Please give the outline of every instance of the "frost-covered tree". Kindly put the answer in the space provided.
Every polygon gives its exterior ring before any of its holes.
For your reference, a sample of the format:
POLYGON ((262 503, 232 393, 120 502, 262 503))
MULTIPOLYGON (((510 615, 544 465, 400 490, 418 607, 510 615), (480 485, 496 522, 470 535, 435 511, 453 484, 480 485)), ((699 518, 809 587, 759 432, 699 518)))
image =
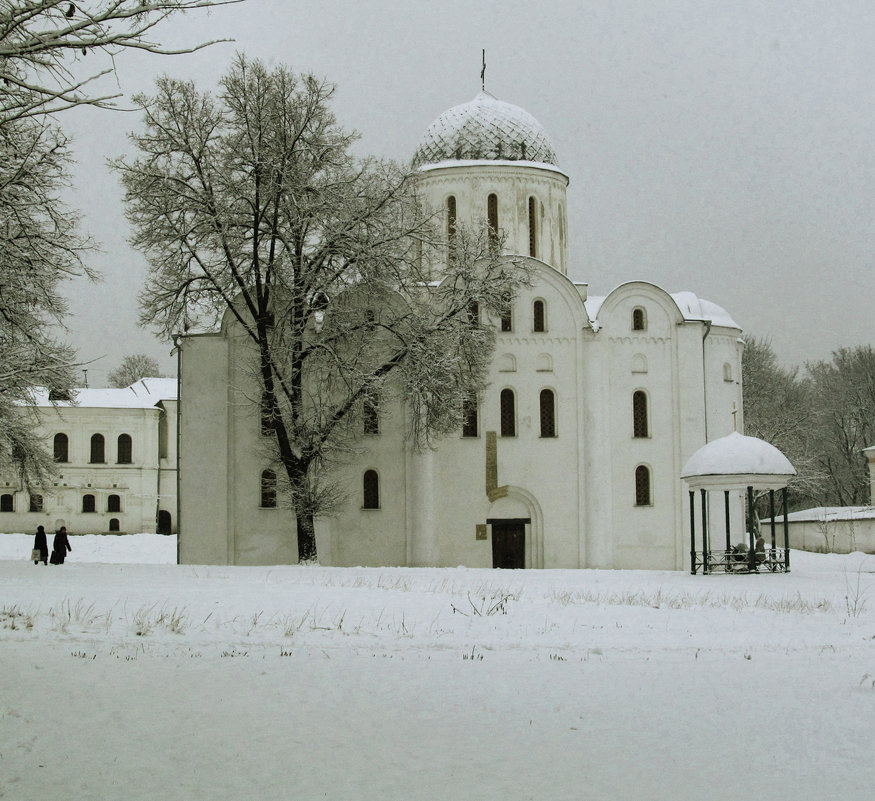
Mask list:
POLYGON ((84 260, 93 243, 78 228, 78 215, 59 200, 67 185, 71 155, 66 137, 56 121, 60 112, 78 106, 112 107, 119 92, 104 93, 100 78, 114 71, 115 59, 126 50, 134 49, 163 54, 190 52, 212 43, 196 44, 185 50, 166 50, 150 38, 167 18, 185 11, 225 4, 203 0, 94 0, 87 2, 40 0, 0 0, 0 471, 19 471, 22 482, 43 484, 54 467, 42 443, 35 435, 34 389, 47 386, 55 397, 69 397, 75 383, 75 354, 58 339, 67 309, 60 287, 64 280, 74 277, 96 278, 84 260))
POLYGON ((125 356, 119 366, 108 374, 107 379, 110 386, 124 389, 142 378, 160 378, 164 376, 156 359, 145 354, 140 353, 125 356))
POLYGON ((274 454, 288 502, 296 513, 298 552, 302 562, 317 558, 313 518, 331 511, 344 490, 333 480, 333 469, 354 451, 366 409, 395 402, 407 411, 412 446, 421 446, 461 425, 463 403, 482 388, 494 341, 493 326, 480 323, 486 313, 501 314, 526 276, 520 264, 501 256, 487 232, 454 231, 449 255, 435 233, 442 229, 417 201, 415 172, 388 162, 354 158, 349 148, 356 137, 339 126, 329 106, 335 87, 310 75, 299 75, 238 56, 215 94, 199 91, 190 83, 161 78, 155 96, 135 98, 145 113, 143 133, 131 135, 139 157, 116 162, 126 190, 127 213, 134 230, 133 245, 145 254, 151 270, 142 299, 143 318, 168 337, 193 323, 214 325, 229 313, 248 345, 256 393, 250 402, 272 436, 274 454), (431 270, 437 253, 443 266, 439 274, 431 270))
POLYGON ((812 379, 817 412, 817 427, 819 446, 817 455, 819 466, 826 478, 821 491, 821 503, 831 505, 857 505, 871 502, 869 495, 868 465, 861 450, 875 443, 875 350, 870 346, 860 346, 853 348, 842 348, 834 352, 831 360, 807 364, 807 369, 812 379))

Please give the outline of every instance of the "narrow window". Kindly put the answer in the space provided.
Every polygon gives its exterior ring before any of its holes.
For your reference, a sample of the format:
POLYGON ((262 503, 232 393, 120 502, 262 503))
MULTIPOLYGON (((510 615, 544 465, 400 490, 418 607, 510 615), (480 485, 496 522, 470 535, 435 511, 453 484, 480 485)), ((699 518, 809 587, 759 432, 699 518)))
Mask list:
POLYGON ((363 400, 363 433, 366 435, 379 435, 379 400, 376 393, 369 393, 363 400))
POLYGON ((513 437, 516 435, 515 428, 515 398, 513 390, 509 389, 503 389, 500 394, 500 432, 502 437, 513 437))
POLYGON ((647 399, 646 393, 640 390, 633 393, 633 436, 637 438, 647 438, 649 435, 648 418, 647 399))
POLYGON ((120 464, 132 464, 132 440, 129 434, 122 434, 118 436, 117 447, 117 462, 120 464))
POLYGON ((478 409, 477 400, 474 396, 464 399, 462 406, 463 423, 462 432, 463 437, 478 437, 478 409))
POLYGON ((725 382, 733 382, 732 369, 731 364, 727 362, 723 366, 723 378, 725 382))
POLYGON ((456 243, 457 221, 456 197, 452 195, 447 198, 447 238, 450 262, 454 261, 455 256, 454 252, 456 243))
POLYGON ((44 509, 44 505, 43 496, 39 494, 31 494, 29 504, 29 512, 42 512, 44 509))
POLYGON ((552 390, 548 389, 541 390, 539 401, 540 409, 540 436, 543 438, 556 437, 555 414, 555 396, 552 390))
POLYGON ((546 332, 545 319, 545 306, 544 301, 539 299, 534 301, 533 306, 533 332, 546 332))
POLYGON ((379 478, 376 470, 366 470, 363 476, 363 509, 380 509, 379 498, 379 478))
POLYGON ((650 470, 645 466, 641 465, 636 468, 635 475, 635 490, 636 506, 647 506, 651 505, 650 470))
POLYGON ((116 513, 121 512, 120 496, 115 494, 108 495, 107 504, 107 512, 116 513))
POLYGON ((168 458, 168 443, 169 437, 167 413, 165 409, 161 409, 158 426, 159 454, 159 459, 164 459, 168 458))
POLYGON ((92 494, 87 494, 83 496, 82 505, 82 513, 94 513, 96 510, 95 496, 92 494))
POLYGON ((638 307, 632 310, 632 330, 637 331, 641 331, 646 330, 646 317, 644 309, 640 307, 638 307))
POLYGON ((111 518, 109 522, 109 532, 120 532, 120 521, 116 518, 111 518))
POLYGON ((14 500, 12 494, 3 494, 0 498, 0 512, 14 512, 14 500))
POLYGON ((54 462, 65 463, 69 461, 68 450, 69 439, 67 435, 63 433, 59 433, 54 436, 53 444, 54 454, 54 462))
POLYGON ((105 463, 105 441, 103 435, 99 434, 95 434, 91 437, 90 446, 90 463, 105 463))
POLYGON ((507 297, 505 307, 502 313, 500 321, 500 330, 503 332, 513 332, 513 316, 512 299, 507 297))
POLYGON ((260 505, 263 508, 276 508, 276 474, 271 470, 264 470, 261 475, 261 482, 260 505))
POLYGON ((532 257, 537 257, 537 219, 536 215, 537 209, 537 203, 535 198, 530 196, 528 200, 528 214, 529 236, 529 255, 532 257))
POLYGON ((487 199, 487 215, 489 230, 489 242, 492 247, 497 247, 499 234, 498 207, 498 199, 496 194, 490 193, 487 199))
POLYGON ((467 318, 470 325, 475 326, 479 323, 479 303, 475 300, 470 300, 467 306, 467 318))

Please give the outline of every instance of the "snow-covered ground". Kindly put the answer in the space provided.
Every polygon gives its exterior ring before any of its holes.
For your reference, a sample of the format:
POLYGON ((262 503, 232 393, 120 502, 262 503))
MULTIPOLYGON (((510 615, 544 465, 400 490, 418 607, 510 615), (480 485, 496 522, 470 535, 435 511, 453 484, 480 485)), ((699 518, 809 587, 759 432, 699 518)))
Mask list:
POLYGON ((73 551, 63 567, 27 562, 32 536, 0 534, 0 799, 156 799, 382 799, 614 799, 652 801, 663 799, 871 799, 875 790, 875 556, 792 553, 792 574, 694 577, 684 573, 627 571, 519 571, 289 567, 234 568, 175 565, 175 539, 153 535, 71 537, 73 551))

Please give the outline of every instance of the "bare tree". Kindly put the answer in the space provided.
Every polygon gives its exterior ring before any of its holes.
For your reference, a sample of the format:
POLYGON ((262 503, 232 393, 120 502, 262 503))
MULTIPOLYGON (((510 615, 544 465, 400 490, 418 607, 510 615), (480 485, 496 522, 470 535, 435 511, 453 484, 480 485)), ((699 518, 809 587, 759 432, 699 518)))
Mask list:
POLYGON ((120 388, 125 388, 145 377, 158 378, 164 377, 157 360, 143 353, 139 353, 125 356, 119 366, 108 374, 107 379, 110 386, 120 388))
POLYGON ((227 315, 249 345, 257 394, 251 402, 273 437, 273 454, 284 480, 286 495, 296 515, 298 551, 302 562, 317 558, 313 518, 330 511, 344 490, 333 481, 331 469, 354 452, 365 408, 392 403, 406 410, 413 446, 421 446, 461 425, 463 402, 482 388, 494 344, 494 326, 481 323, 482 315, 503 312, 526 275, 519 263, 501 256, 487 232, 454 231, 450 253, 436 235, 434 221, 416 200, 416 173, 387 162, 355 160, 349 151, 355 136, 339 127, 329 107, 335 87, 310 75, 296 76, 281 66, 271 70, 239 55, 215 96, 188 83, 161 78, 156 97, 134 99, 145 111, 145 131, 132 136, 140 158, 116 162, 125 187, 128 215, 136 233, 132 243, 146 255, 152 271, 142 297, 143 319, 150 321, 166 336, 185 330, 191 322, 214 324, 227 315), (443 266, 441 273, 431 271, 438 256, 443 266))
POLYGON ((807 369, 812 378, 816 400, 818 437, 820 444, 818 451, 819 466, 827 478, 820 500, 825 505, 856 505, 870 502, 868 464, 861 450, 875 443, 875 350, 870 346, 860 346, 855 348, 842 348, 833 353, 831 362, 822 361, 808 364, 807 369))
POLYGON ((134 49, 165 55, 189 53, 215 43, 211 41, 176 50, 167 49, 149 38, 169 16, 187 11, 229 4, 240 0, 96 0, 75 3, 67 0, 0 0, 0 78, 4 87, 0 99, 0 124, 25 117, 42 116, 82 105, 112 107, 120 92, 106 94, 90 91, 102 77, 115 71, 114 58, 123 51, 134 49), (97 56, 103 56, 97 66, 92 66, 97 56))
POLYGON ((811 382, 805 377, 799 377, 797 368, 787 369, 781 366, 767 338, 746 337, 742 360, 742 378, 745 434, 763 439, 776 447, 786 455, 797 471, 788 488, 791 506, 803 505, 818 497, 824 478, 818 462, 813 434, 816 416, 813 407, 811 382))
POLYGON ((78 215, 63 204, 59 197, 67 185, 70 156, 67 139, 53 118, 57 113, 81 105, 111 107, 119 93, 104 94, 96 89, 101 77, 114 70, 116 55, 132 49, 168 54, 193 51, 212 43, 208 42, 182 50, 166 50, 148 37, 172 14, 226 4, 204 0, 96 0, 92 2, 55 2, 51 0, 0 0, 0 468, 7 472, 15 468, 24 484, 43 483, 55 467, 35 433, 34 387, 48 387, 56 397, 69 397, 75 384, 75 353, 59 341, 53 332, 62 329, 67 307, 59 289, 62 281, 74 277, 97 278, 84 261, 94 242, 80 232, 78 215))

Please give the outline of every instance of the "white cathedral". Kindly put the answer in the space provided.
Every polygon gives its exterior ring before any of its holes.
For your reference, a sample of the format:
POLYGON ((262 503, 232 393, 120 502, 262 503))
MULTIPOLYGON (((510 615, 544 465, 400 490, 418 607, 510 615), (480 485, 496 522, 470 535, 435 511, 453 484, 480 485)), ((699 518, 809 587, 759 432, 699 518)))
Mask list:
MULTIPOLYGON (((454 566, 516 568, 688 569, 690 565, 689 493, 679 476, 686 461, 701 445, 733 431, 733 410, 741 411, 741 330, 724 309, 689 292, 670 293, 645 280, 623 283, 604 297, 589 296, 586 284, 570 280, 566 196, 569 178, 560 168, 549 136, 529 112, 484 93, 441 114, 425 132, 416 154, 422 196, 431 207, 444 210, 448 222, 485 220, 506 235, 506 252, 529 259, 532 281, 517 297, 510 316, 496 322, 496 346, 487 388, 477 410, 455 436, 444 437, 434 451, 414 452, 406 443, 401 419, 381 419, 377 431, 362 439, 360 455, 341 470, 349 498, 333 517, 317 518, 317 548, 321 564, 340 566, 454 566)), ((219 331, 179 338, 179 551, 181 563, 256 565, 297 563, 295 515, 262 490, 265 467, 259 419, 250 399, 258 396, 228 317, 219 331)), ((741 516, 741 498, 731 514, 741 516)))

